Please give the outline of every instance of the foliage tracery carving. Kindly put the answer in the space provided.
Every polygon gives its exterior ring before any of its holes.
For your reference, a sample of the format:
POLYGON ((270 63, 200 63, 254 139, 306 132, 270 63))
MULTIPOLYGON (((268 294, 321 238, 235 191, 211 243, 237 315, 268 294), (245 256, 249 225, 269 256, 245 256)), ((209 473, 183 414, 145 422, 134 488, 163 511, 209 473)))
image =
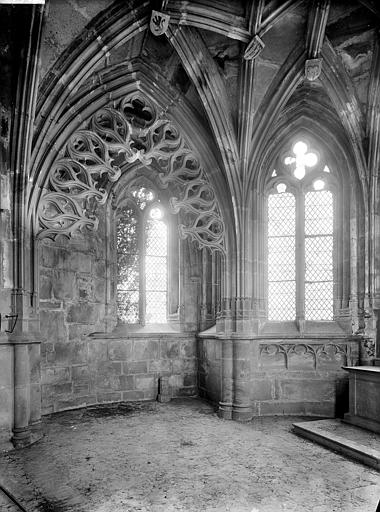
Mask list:
POLYGON ((70 237, 75 230, 97 230, 98 220, 96 213, 97 205, 105 203, 108 197, 109 183, 117 181, 121 175, 122 169, 139 160, 143 166, 151 166, 152 171, 156 172, 158 181, 162 188, 170 187, 174 194, 170 201, 171 213, 180 213, 181 223, 179 227, 179 235, 197 242, 200 248, 204 247, 224 252, 224 242, 225 227, 215 193, 202 166, 177 129, 169 119, 158 116, 157 111, 138 92, 124 98, 116 104, 99 109, 90 119, 86 127, 78 130, 70 137, 64 149, 64 156, 56 160, 49 174, 47 187, 42 195, 38 211, 39 229, 39 236, 53 238, 60 234, 70 237))

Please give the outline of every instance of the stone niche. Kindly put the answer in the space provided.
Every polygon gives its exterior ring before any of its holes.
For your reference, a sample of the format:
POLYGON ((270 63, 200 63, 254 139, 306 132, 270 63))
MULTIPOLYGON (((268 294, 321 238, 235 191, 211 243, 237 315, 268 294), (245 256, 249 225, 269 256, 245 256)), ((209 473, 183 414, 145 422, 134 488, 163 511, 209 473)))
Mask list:
MULTIPOLYGON (((243 361, 250 375, 249 382, 250 395, 248 400, 252 404, 253 416, 276 415, 305 415, 331 417, 343 416, 348 408, 348 374, 341 368, 347 363, 354 366, 358 361, 359 341, 352 339, 331 337, 322 339, 313 338, 300 340, 256 338, 250 340, 250 361, 243 361)), ((200 394, 216 403, 221 399, 222 347, 223 340, 216 335, 205 334, 198 337, 198 378, 200 394)), ((234 375, 234 379, 239 379, 239 375, 234 375)))

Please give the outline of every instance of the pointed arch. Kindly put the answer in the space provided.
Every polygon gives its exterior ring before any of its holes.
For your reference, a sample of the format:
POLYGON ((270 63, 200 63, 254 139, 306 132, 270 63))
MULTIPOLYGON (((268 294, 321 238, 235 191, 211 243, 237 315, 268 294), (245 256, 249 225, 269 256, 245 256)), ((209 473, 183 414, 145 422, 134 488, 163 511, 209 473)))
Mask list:
MULTIPOLYGON (((226 191, 226 184, 221 178, 218 162, 211 151, 212 143, 197 117, 184 98, 162 78, 159 82, 157 75, 153 76, 142 62, 136 62, 128 74, 123 73, 119 74, 120 70, 107 83, 108 94, 104 94, 104 84, 94 89, 94 93, 90 96, 81 94, 77 102, 73 101, 73 106, 50 133, 47 141, 46 148, 33 170, 33 182, 30 188, 29 203, 29 211, 36 221, 35 212, 47 182, 49 172, 57 156, 64 157, 65 153, 65 144, 75 132, 86 126, 86 120, 108 105, 113 105, 119 101, 125 96, 136 94, 146 98, 156 105, 156 114, 163 120, 169 115, 176 125, 182 127, 182 132, 189 145, 190 142, 198 160, 203 162, 205 175, 212 185, 224 212, 230 212, 231 208, 226 191), (152 83, 157 85, 152 91, 152 83)), ((228 237, 231 244, 234 238, 228 237)))

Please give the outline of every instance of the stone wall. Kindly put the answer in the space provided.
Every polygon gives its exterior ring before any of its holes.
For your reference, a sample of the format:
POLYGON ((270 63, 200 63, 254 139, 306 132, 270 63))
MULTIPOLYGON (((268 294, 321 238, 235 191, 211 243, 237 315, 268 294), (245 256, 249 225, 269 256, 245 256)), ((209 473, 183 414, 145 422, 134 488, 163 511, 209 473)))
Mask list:
POLYGON ((106 268, 103 244, 92 235, 85 238, 78 238, 69 242, 65 239, 53 242, 45 241, 41 244, 40 253, 40 322, 42 339, 45 343, 45 351, 51 352, 52 348, 50 344, 54 343, 54 351, 58 353, 62 350, 67 351, 62 345, 78 340, 82 334, 103 330, 106 311, 106 268))
MULTIPOLYGON (((14 78, 14 66, 19 72, 19 57, 16 42, 12 40, 12 30, 14 19, 12 15, 11 6, 0 6, 0 66, 1 70, 0 77, 0 312, 1 316, 0 341, 0 445, 3 441, 9 441, 13 424, 13 346, 8 344, 8 337, 5 331, 9 327, 4 315, 11 314, 11 294, 13 286, 13 273, 12 262, 13 238, 11 228, 12 208, 11 171, 11 141, 12 111, 14 103, 14 93, 16 88, 12 86, 14 78)), ((21 46, 23 31, 22 25, 19 40, 21 46)))
POLYGON ((8 344, 4 338, 4 344, 2 344, 2 338, 0 335, 0 449, 4 444, 8 442, 11 436, 11 429, 13 425, 13 346, 8 344))
POLYGON ((61 410, 90 405, 97 403, 128 401, 153 400, 157 398, 158 390, 158 377, 167 376, 172 390, 172 396, 186 396, 196 394, 196 350, 194 336, 179 333, 145 334, 137 334, 120 337, 100 333, 82 337, 65 350, 61 347, 58 352, 45 352, 43 356, 42 396, 43 412, 45 414, 61 410))
POLYGON ((116 317, 112 276, 112 244, 105 236, 104 216, 100 215, 100 224, 97 232, 75 236, 71 239, 43 240, 40 245, 40 288, 39 303, 41 338, 41 378, 42 414, 98 403, 155 399, 158 392, 158 377, 167 375, 174 396, 192 395, 197 393, 197 374, 196 341, 193 333, 197 324, 197 297, 198 281, 192 282, 195 269, 187 250, 184 257, 186 264, 182 282, 187 299, 181 310, 181 329, 187 333, 181 333, 167 325, 146 327, 139 333, 128 331, 127 327, 120 326, 115 331, 116 317))
POLYGON ((40 248, 40 296, 41 364, 42 401, 44 410, 50 410, 49 405, 55 392, 59 398, 79 392, 67 384, 71 365, 85 361, 86 345, 85 336, 96 331, 104 331, 105 327, 106 302, 105 281, 106 277, 104 244, 95 235, 84 238, 79 237, 70 241, 66 239, 42 242, 40 248))
MULTIPOLYGON (((310 339, 299 340, 275 339, 250 339, 250 361, 244 361, 245 371, 249 376, 250 399, 254 416, 271 415, 289 415, 342 416, 348 407, 348 377, 342 366, 358 364, 359 343, 356 339, 334 338, 310 339)), ((199 391, 201 395, 215 402, 219 402, 221 395, 221 370, 222 340, 215 336, 200 337, 198 343, 198 352, 199 364, 198 371, 199 391)), ((239 379, 239 375, 234 375, 234 379, 239 379)))
POLYGON ((221 360, 222 352, 222 342, 220 339, 212 338, 205 338, 199 337, 197 345, 198 369, 198 381, 199 395, 217 404, 221 398, 221 372, 222 364, 221 360))
POLYGON ((40 78, 43 78, 49 69, 60 55, 75 38, 82 34, 85 36, 85 27, 98 13, 112 5, 112 0, 93 0, 90 2, 84 2, 76 0, 51 0, 46 11, 42 35, 41 48, 40 78))

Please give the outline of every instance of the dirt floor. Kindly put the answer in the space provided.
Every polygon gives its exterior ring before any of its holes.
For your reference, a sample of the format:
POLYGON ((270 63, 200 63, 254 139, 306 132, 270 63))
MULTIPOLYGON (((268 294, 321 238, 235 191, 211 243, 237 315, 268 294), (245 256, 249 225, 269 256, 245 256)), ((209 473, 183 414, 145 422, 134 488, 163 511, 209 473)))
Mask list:
MULTIPOLYGON (((136 512, 170 512, 175 511, 198 512, 224 511, 239 512, 375 512, 380 495, 380 478, 377 472, 296 436, 290 432, 292 423, 305 418, 260 418, 244 424, 219 419, 210 405, 198 399, 174 400, 168 404, 148 403, 132 406, 109 407, 60 413, 44 419, 44 438, 31 447, 18 451, 9 452, 0 456, 0 482, 17 497, 28 512, 136 512)), ((18 508, 1 494, 0 511, 19 512, 18 508)))

